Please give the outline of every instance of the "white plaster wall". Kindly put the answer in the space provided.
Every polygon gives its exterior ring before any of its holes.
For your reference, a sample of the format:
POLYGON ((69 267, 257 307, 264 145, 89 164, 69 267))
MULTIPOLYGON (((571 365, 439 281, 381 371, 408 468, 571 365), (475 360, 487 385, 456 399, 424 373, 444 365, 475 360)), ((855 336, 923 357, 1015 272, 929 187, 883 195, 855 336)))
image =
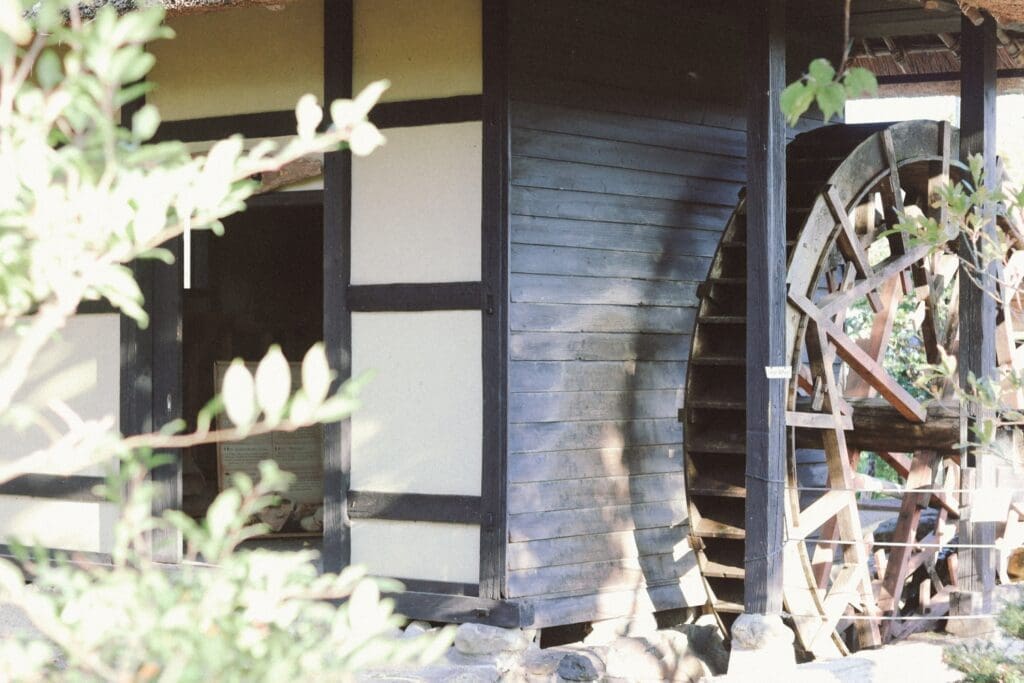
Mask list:
POLYGON ((353 284, 405 283, 476 281, 481 278, 481 150, 482 124, 478 122, 386 129, 387 144, 369 156, 353 159, 352 182, 353 189, 351 279, 353 284))
POLYGON ((158 88, 146 96, 148 101, 158 106, 165 121, 291 109, 303 94, 312 93, 323 100, 323 0, 301 0, 286 5, 282 11, 271 11, 260 7, 238 8, 227 11, 176 17, 168 22, 178 35, 175 39, 156 41, 149 47, 158 60, 149 78, 158 88))
MULTIPOLYGON (((79 315, 70 320, 60 336, 46 347, 33 366, 34 370, 18 396, 18 401, 41 411, 43 417, 59 427, 59 419, 45 409, 46 402, 55 398, 65 402, 84 419, 110 419, 113 428, 118 429, 120 395, 120 320, 117 314, 79 315)), ((4 543, 14 538, 24 542, 36 542, 52 547, 99 552, 110 551, 117 509, 114 505, 7 496, 0 496, 0 538, 4 543)), ((51 444, 51 439, 42 426, 32 426, 21 433, 10 427, 0 427, 0 463, 9 464, 51 444)), ((32 462, 24 471, 35 473, 103 476, 106 465, 92 465, 61 452, 32 462)), ((14 334, 0 335, 0 364, 11 355, 16 343, 14 334)))
POLYGON ((353 521, 351 535, 351 556, 353 564, 364 564, 373 575, 403 578, 468 583, 479 583, 479 526, 472 525, 360 519, 353 521))
POLYGON ((392 84, 382 101, 393 101, 434 98, 482 93, 482 23, 481 0, 354 0, 353 84, 356 92, 369 83, 382 78, 389 79, 392 84))
POLYGON ((363 405, 352 417, 353 435, 351 489, 360 490, 441 494, 479 495, 481 482, 482 406, 481 314, 478 310, 404 313, 356 313, 352 315, 353 373, 377 372, 361 395, 363 405))

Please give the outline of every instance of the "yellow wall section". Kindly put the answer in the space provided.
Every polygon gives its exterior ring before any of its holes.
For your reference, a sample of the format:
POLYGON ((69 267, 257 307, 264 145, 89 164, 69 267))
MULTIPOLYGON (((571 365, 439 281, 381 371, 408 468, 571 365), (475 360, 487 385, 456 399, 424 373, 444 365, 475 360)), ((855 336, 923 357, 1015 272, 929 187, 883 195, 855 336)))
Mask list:
POLYGON ((175 40, 154 42, 151 48, 158 61, 150 77, 159 87, 147 98, 159 107, 165 121, 291 109, 302 95, 310 92, 323 99, 323 0, 303 0, 288 5, 279 12, 256 7, 174 18, 168 22, 177 33, 175 40))
POLYGON ((354 11, 353 81, 356 92, 370 82, 386 77, 393 83, 382 99, 388 101, 437 98, 482 93, 482 55, 481 0, 355 0, 354 11))

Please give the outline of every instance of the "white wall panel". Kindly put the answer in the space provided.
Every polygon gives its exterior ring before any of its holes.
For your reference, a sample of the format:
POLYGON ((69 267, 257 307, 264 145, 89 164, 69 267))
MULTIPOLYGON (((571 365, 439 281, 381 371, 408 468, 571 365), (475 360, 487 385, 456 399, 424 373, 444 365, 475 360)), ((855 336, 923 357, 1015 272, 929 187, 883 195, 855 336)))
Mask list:
POLYGON ((409 313, 357 313, 352 315, 352 352, 354 376, 371 370, 377 373, 361 394, 362 406, 352 417, 353 438, 351 488, 357 490, 446 494, 479 495, 481 480, 482 418, 481 315, 477 310, 409 313))
POLYGON ((114 528, 118 515, 118 507, 111 503, 96 503, 55 500, 18 496, 0 496, 0 542, 5 543, 15 540, 30 546, 37 545, 60 549, 109 553, 113 548, 114 528))
POLYGON ((158 59, 149 79, 157 84, 157 89, 146 96, 148 101, 158 106, 165 121, 291 109, 303 94, 312 93, 323 99, 323 0, 302 0, 288 4, 282 11, 271 11, 260 7, 238 8, 227 11, 176 17, 168 22, 178 35, 175 39, 156 41, 149 47, 158 59))
MULTIPOLYGON (((114 429, 118 428, 120 404, 120 320, 117 314, 92 314, 73 317, 58 337, 46 346, 33 365, 33 371, 17 396, 17 402, 42 412, 44 417, 59 428, 62 424, 46 407, 47 402, 55 399, 63 401, 84 419, 96 420, 109 418, 114 429)), ((0 427, 0 463, 10 463, 37 450, 48 447, 52 441, 42 426, 34 425, 21 432, 9 427, 0 427)), ((106 471, 101 466, 86 466, 83 462, 64 455, 55 455, 44 460, 34 461, 31 471, 35 473, 101 475, 106 471)), ((17 340, 12 332, 0 336, 0 366, 13 354, 17 340)))
POLYGON ((353 521, 351 536, 351 563, 366 565, 372 575, 403 578, 468 583, 479 583, 479 526, 473 525, 360 519, 353 521))
MULTIPOLYGON (((118 429, 120 402, 120 320, 117 314, 79 315, 70 320, 60 336, 48 345, 34 363, 32 372, 17 398, 19 403, 34 408, 60 430, 60 421, 45 408, 47 401, 57 399, 63 401, 84 419, 94 420, 109 419, 112 428, 118 429)), ((0 496, 0 543, 15 539, 28 543, 38 543, 51 547, 106 553, 111 549, 117 509, 113 504, 62 501, 16 496, 0 496)), ((0 427, 0 463, 8 464, 50 445, 52 440, 41 426, 34 425, 21 432, 9 427, 0 427)), ((24 471, 34 473, 102 476, 110 464, 88 464, 85 460, 73 458, 70 453, 53 453, 42 459, 33 459, 24 471)), ((4 363, 16 347, 16 337, 9 333, 0 337, 0 363, 4 363)))
POLYGON ((436 98, 482 93, 482 25, 480 0, 356 0, 354 6, 353 82, 356 93, 371 81, 387 78, 393 84, 383 97, 384 101, 436 98))
POLYGON ((476 281, 481 278, 481 122, 461 123, 385 130, 387 144, 366 158, 354 158, 352 173, 352 284, 476 281))

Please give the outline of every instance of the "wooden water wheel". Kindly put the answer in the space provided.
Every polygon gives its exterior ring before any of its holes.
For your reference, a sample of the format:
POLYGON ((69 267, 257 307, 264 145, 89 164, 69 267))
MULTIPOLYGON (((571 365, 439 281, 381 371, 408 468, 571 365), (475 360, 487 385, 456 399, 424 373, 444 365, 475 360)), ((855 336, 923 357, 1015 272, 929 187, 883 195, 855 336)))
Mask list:
MULTIPOLYGON (((790 443, 783 600, 803 652, 820 658, 846 654, 851 643, 859 647, 874 646, 899 634, 899 623, 878 619, 912 610, 908 580, 919 567, 932 566, 940 546, 951 541, 959 511, 953 493, 904 493, 898 501, 896 524, 889 543, 919 542, 918 548, 877 543, 861 518, 868 496, 856 493, 873 481, 856 471, 863 450, 872 452, 897 472, 905 488, 959 488, 959 409, 954 401, 923 403, 886 371, 885 356, 900 325, 910 325, 929 362, 939 362, 940 346, 955 354, 957 256, 910 243, 904 235, 881 235, 898 221, 899 212, 936 214, 929 199, 946 179, 960 180, 967 173, 950 155, 958 146, 958 133, 946 123, 917 121, 887 125, 832 126, 801 135, 788 147, 787 288, 787 346, 792 373, 787 385, 787 423, 790 443), (816 450, 824 472, 819 482, 800 481, 798 459, 816 450), (922 510, 931 506, 935 522, 926 537, 919 526, 922 510), (857 335, 848 322, 854 312, 862 323, 857 335)), ((728 624, 730 614, 742 612, 745 480, 745 380, 746 274, 745 211, 742 199, 727 225, 702 291, 688 372, 683 415, 691 536, 715 612, 728 624)), ((1001 349, 1001 362, 1011 362, 1016 342, 1010 336, 1001 349)), ((944 587, 933 582, 915 602, 923 604, 944 587)))

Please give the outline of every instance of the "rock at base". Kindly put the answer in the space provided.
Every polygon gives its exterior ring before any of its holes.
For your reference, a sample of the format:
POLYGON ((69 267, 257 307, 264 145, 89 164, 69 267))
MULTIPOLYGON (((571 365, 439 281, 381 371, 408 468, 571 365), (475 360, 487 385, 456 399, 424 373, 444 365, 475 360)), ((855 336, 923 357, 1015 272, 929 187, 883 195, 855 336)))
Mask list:
POLYGON ((528 648, 531 642, 526 633, 519 629, 505 629, 486 625, 465 623, 459 626, 455 637, 454 646, 458 652, 468 655, 489 655, 504 652, 520 652, 528 648))
POLYGON ((599 675, 595 666, 588 658, 581 654, 573 653, 569 653, 562 657, 557 669, 557 674, 563 679, 570 681, 590 681, 597 680, 599 675))

